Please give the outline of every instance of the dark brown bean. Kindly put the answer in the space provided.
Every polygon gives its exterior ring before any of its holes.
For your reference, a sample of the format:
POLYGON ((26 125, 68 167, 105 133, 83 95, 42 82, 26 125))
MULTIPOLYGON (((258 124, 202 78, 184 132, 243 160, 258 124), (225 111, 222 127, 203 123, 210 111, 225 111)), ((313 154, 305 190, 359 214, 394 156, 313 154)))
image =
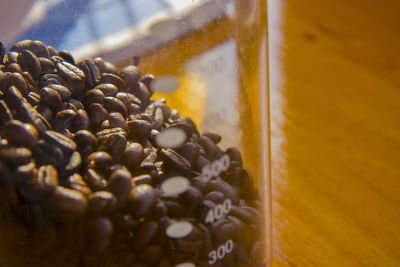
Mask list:
POLYGON ((41 67, 41 74, 53 73, 55 69, 55 66, 53 62, 47 58, 41 57, 39 59, 41 67))
POLYGON ((23 71, 20 65, 16 63, 11 63, 13 64, 10 64, 3 70, 10 73, 18 74, 21 74, 23 71))
POLYGON ((130 192, 132 188, 132 182, 131 180, 132 176, 129 171, 122 169, 121 169, 112 173, 112 175, 111 175, 108 183, 108 187, 109 191, 113 193, 117 199, 118 203, 120 206, 124 205, 128 198, 130 192))
POLYGON ((145 184, 149 184, 149 186, 152 182, 152 178, 151 176, 147 174, 143 174, 143 175, 136 176, 132 178, 133 183, 136 185, 145 184))
POLYGON ((69 63, 74 65, 75 63, 75 61, 73 57, 69 52, 70 51, 65 50, 61 50, 56 54, 62 58, 69 63))
POLYGON ((201 191, 196 187, 192 186, 189 186, 186 190, 186 191, 182 193, 182 197, 185 202, 186 204, 187 202, 187 207, 193 208, 194 207, 201 204, 203 200, 203 196, 201 191))
POLYGON ((171 217, 182 217, 186 213, 187 209, 184 205, 175 201, 171 200, 165 200, 164 203, 166 207, 168 215, 171 217))
POLYGON ((226 219, 220 219, 212 224, 211 226, 211 230, 213 238, 216 242, 223 242, 230 239, 234 237, 236 233, 236 229, 235 224, 230 221, 226 219))
POLYGON ((101 77, 101 81, 100 82, 104 84, 107 83, 115 85, 118 88, 124 88, 125 84, 124 80, 122 79, 118 76, 114 74, 110 73, 102 73, 101 77))
POLYGON ((56 91, 60 96, 62 101, 68 101, 71 97, 71 91, 66 87, 62 85, 56 84, 50 84, 46 86, 46 87, 50 88, 56 91))
POLYGON ((141 104, 141 100, 134 96, 133 94, 125 92, 118 92, 115 96, 115 97, 123 102, 127 107, 131 104, 133 103, 140 106, 141 104))
POLYGON ((231 210, 230 215, 236 217, 241 220, 247 224, 253 223, 255 220, 254 216, 248 211, 240 207, 236 206, 232 206, 231 210))
POLYGON ((4 100, 0 100, 0 125, 1 125, 6 122, 14 119, 14 117, 10 109, 4 100))
POLYGON ((126 133, 127 131, 127 127, 126 122, 124 118, 121 114, 122 113, 115 112, 111 112, 113 113, 109 113, 108 120, 111 128, 115 128, 117 127, 122 128, 126 133))
POLYGON ((48 106, 53 109, 55 109, 59 107, 61 105, 62 101, 61 97, 57 91, 49 87, 45 87, 40 90, 41 100, 41 104, 47 106, 48 106))
POLYGON ((111 73, 117 75, 118 71, 117 67, 111 63, 110 62, 104 61, 104 59, 98 57, 94 59, 95 63, 98 67, 101 72, 104 73, 111 73))
POLYGON ((53 117, 53 113, 51 109, 48 107, 47 106, 39 105, 40 106, 36 106, 36 110, 48 121, 51 121, 53 117))
POLYGON ((76 132, 73 138, 73 139, 76 144, 80 149, 84 148, 88 146, 94 149, 97 147, 97 140, 95 136, 90 132, 86 130, 80 130, 76 132))
POLYGON ((213 180, 209 182, 208 187, 210 191, 219 191, 221 192, 228 198, 232 201, 232 204, 237 205, 239 202, 239 194, 237 190, 231 185, 224 181, 220 179, 216 180, 213 180))
POLYGON ((32 148, 36 146, 38 141, 38 133, 36 129, 30 124, 23 123, 16 120, 12 120, 5 123, 1 130, 1 137, 6 138, 11 145, 27 147, 28 148, 32 148))
POLYGON ((106 213, 111 211, 114 210, 117 204, 117 200, 114 196, 114 195, 109 192, 105 191, 97 191, 89 196, 88 198, 89 212, 94 213, 106 213))
POLYGON ((97 171, 93 169, 89 169, 85 172, 84 176, 84 180, 92 189, 96 190, 105 189, 107 186, 107 182, 97 171))
POLYGON ((54 120, 53 127, 60 130, 67 128, 71 123, 75 117, 77 113, 74 110, 70 109, 65 109, 67 110, 58 111, 54 120))
MULTIPOLYGON (((113 160, 113 162, 117 162, 121 159, 124 154, 125 148, 127 143, 126 136, 123 132, 116 132, 105 136, 104 141, 102 141, 99 137, 100 144, 98 148, 99 151, 104 151, 108 152, 111 156, 113 160)), ((116 129, 121 129, 119 128, 113 128, 116 129)))
POLYGON ((135 217, 142 217, 146 215, 155 205, 156 203, 156 193, 153 187, 149 185, 143 184, 132 189, 129 195, 129 206, 132 213, 135 217))
POLYGON ((75 190, 68 189, 60 186, 57 186, 52 197, 50 204, 51 215, 55 217, 55 219, 63 221, 69 220, 77 218, 81 216, 86 213, 87 207, 87 201, 85 197, 82 193, 75 190))
POLYGON ((8 65, 13 63, 17 63, 18 52, 16 52, 11 50, 4 56, 3 61, 5 65, 8 65))
POLYGON ((32 155, 31 151, 26 148, 0 148, 0 160, 5 163, 12 166, 18 166, 27 164, 30 162, 32 155))
POLYGON ((137 66, 131 65, 127 65, 129 66, 124 67, 121 72, 121 77, 125 82, 127 86, 132 87, 140 80, 141 76, 141 72, 137 66))
POLYGON ((40 61, 38 57, 35 54, 28 50, 22 50, 17 59, 18 64, 25 70, 31 73, 34 78, 37 79, 39 78, 42 72, 41 67, 40 61))
POLYGON ((66 62, 60 62, 56 64, 57 73, 69 83, 71 84, 72 88, 71 87, 73 96, 77 96, 79 97, 81 93, 84 86, 85 80, 85 76, 84 72, 75 66, 70 63, 66 62))
POLYGON ((186 253, 193 253, 198 252, 201 248, 203 244, 203 232, 197 226, 193 226, 193 229, 189 235, 183 238, 179 239, 175 241, 177 247, 181 252, 186 253))
POLYGON ((95 217, 90 217, 86 222, 86 232, 89 238, 93 240, 100 240, 111 235, 112 235, 113 231, 114 231, 112 222, 109 218, 101 216, 93 216, 95 217))
POLYGON ((91 104, 88 108, 88 112, 90 119, 91 126, 96 128, 100 126, 103 121, 108 117, 108 112, 101 104, 95 103, 93 104, 91 104))
POLYGON ((155 238, 159 229, 159 224, 155 221, 154 221, 149 220, 142 223, 135 232, 135 237, 132 243, 132 247, 134 250, 138 250, 144 247, 149 244, 151 240, 155 238))
POLYGON ((218 203, 222 203, 226 198, 224 194, 222 192, 216 191, 212 191, 207 194, 206 194, 204 198, 207 200, 213 201, 214 202, 218 204, 218 203))
POLYGON ((51 130, 49 130, 44 132, 44 136, 43 134, 45 140, 60 148, 67 153, 72 153, 77 147, 74 141, 62 134, 51 130))
POLYGON ((80 168, 82 164, 82 159, 80 153, 76 151, 74 151, 68 161, 65 167, 65 170, 68 175, 72 174, 78 171, 80 168))
POLYGON ((197 145, 192 142, 187 142, 183 144, 179 149, 180 154, 192 164, 190 165, 194 165, 197 162, 200 155, 200 152, 197 146, 197 145))
POLYGON ((127 121, 127 123, 128 131, 131 137, 142 139, 146 139, 150 134, 152 128, 152 124, 146 120, 134 119, 135 120, 131 120, 127 121))
POLYGON ((103 104, 103 103, 105 96, 103 92, 101 90, 97 89, 92 89, 88 91, 87 90, 85 97, 85 102, 87 106, 92 105, 90 104, 96 103, 103 104))
POLYGON ((38 170, 37 176, 34 180, 35 184, 39 190, 44 191, 54 190, 55 187, 59 185, 58 174, 57 170, 51 165, 42 165, 38 170))
POLYGON ((123 117, 127 117, 128 112, 126 107, 122 101, 114 97, 108 96, 104 98, 104 106, 110 113, 112 112, 116 112, 120 113, 123 117))
POLYGON ((142 262, 153 265, 154 264, 158 263, 158 262, 163 255, 163 249, 161 245, 152 244, 139 251, 138 253, 139 257, 138 257, 142 262))
POLYGON ((3 60, 5 53, 5 44, 4 46, 3 42, 0 41, 0 63, 4 62, 3 61, 3 60))
POLYGON ((128 143, 126 147, 123 158, 122 158, 121 162, 127 166, 131 168, 138 166, 139 166, 140 162, 144 159, 144 150, 141 144, 137 143, 128 143))
MULTIPOLYGON (((92 192, 91 190, 83 179, 82 176, 76 173, 70 176, 69 176, 66 183, 69 188, 76 190, 82 193, 87 196, 91 194, 92 192)), ((89 200, 89 210, 90 208, 90 198, 89 200)))
POLYGON ((59 147, 57 147, 50 143, 45 142, 44 140, 40 140, 37 145, 33 151, 33 154, 35 159, 38 164, 38 165, 42 165, 49 164, 59 167, 62 163, 64 159, 64 155, 62 151, 59 147))
POLYGON ((24 40, 12 45, 10 48, 10 51, 21 52, 24 50, 28 50, 32 52, 37 56, 40 57, 44 57, 48 58, 49 57, 49 53, 47 49, 47 47, 44 43, 40 41, 24 40))
POLYGON ((36 106, 40 104, 41 97, 39 93, 33 92, 29 92, 26 98, 26 99, 31 105, 36 106))
POLYGON ((118 89, 114 84, 108 83, 104 83, 95 87, 94 89, 98 89, 98 90, 102 91, 105 96, 112 96, 112 97, 116 95, 118 91, 118 89))
POLYGON ((182 174, 186 174, 190 172, 191 166, 191 164, 184 158, 173 150, 171 149, 161 149, 160 154, 161 159, 164 161, 164 165, 167 170, 170 171, 178 171, 182 173, 182 174))
POLYGON ((148 104, 150 100, 151 94, 149 90, 146 86, 146 85, 140 82, 136 83, 132 91, 133 91, 133 94, 141 100, 143 104, 148 104))
POLYGON ((70 129, 74 131, 84 130, 88 130, 90 125, 89 116, 85 110, 81 109, 80 109, 76 112, 76 116, 73 119, 71 124, 71 128, 70 129))
POLYGON ((79 62, 77 65, 84 73, 86 78, 86 82, 89 87, 93 87, 100 83, 101 77, 101 73, 100 71, 92 59, 86 59, 84 60, 79 62))
POLYGON ((21 93, 15 86, 8 87, 5 92, 5 98, 7 105, 11 108, 16 109, 20 106, 22 105, 25 100, 21 93))

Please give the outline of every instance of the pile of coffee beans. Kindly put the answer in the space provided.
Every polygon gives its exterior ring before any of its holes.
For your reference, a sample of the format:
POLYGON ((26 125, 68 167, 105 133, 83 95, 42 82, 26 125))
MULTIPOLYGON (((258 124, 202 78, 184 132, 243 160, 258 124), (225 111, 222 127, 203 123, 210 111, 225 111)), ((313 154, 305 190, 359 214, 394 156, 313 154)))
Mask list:
POLYGON ((170 108, 164 99, 151 99, 153 75, 143 75, 137 65, 138 59, 121 70, 100 58, 76 61, 68 51, 58 51, 40 41, 27 40, 12 45, 6 53, 4 45, 0 41, 0 204, 1 220, 6 221, 14 233, 19 255, 33 266, 97 267, 101 266, 136 267, 263 266, 264 246, 264 220, 258 192, 254 186, 251 175, 243 166, 241 155, 237 148, 231 147, 224 151, 218 145, 222 136, 208 132, 200 134, 194 122, 189 118, 181 118, 178 111, 170 108))

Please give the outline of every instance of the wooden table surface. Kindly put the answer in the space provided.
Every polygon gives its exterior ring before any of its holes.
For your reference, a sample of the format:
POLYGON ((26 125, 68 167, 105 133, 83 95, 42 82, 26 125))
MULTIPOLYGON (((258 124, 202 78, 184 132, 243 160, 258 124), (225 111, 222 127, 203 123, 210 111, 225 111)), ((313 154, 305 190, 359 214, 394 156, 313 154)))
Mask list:
POLYGON ((327 266, 380 266, 385 267, 400 266, 400 1, 396 0, 271 0, 271 12, 282 12, 271 17, 281 17, 280 25, 273 24, 272 35, 271 60, 271 80, 273 195, 273 241, 274 267, 327 266), (275 40, 282 30, 281 41, 277 46, 275 40), (281 9, 275 8, 279 1, 281 9))

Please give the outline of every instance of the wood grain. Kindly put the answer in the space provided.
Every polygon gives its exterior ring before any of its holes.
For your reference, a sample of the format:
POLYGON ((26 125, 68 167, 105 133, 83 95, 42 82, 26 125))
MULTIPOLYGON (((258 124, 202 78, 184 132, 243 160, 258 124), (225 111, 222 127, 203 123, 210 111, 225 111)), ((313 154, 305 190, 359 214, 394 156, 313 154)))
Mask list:
POLYGON ((283 59, 282 88, 272 88, 272 103, 275 95, 285 100, 281 110, 272 110, 273 225, 274 233, 274 266, 380 266, 385 267, 400 266, 400 101, 400 2, 393 0, 374 1, 370 0, 286 0, 283 16, 283 59), (284 119, 274 123, 283 113, 284 119))

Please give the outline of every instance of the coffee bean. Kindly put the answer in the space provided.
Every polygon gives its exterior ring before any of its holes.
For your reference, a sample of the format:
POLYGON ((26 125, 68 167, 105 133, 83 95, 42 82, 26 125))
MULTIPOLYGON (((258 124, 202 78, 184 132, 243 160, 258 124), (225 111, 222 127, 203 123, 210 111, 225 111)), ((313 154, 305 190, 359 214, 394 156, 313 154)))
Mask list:
POLYGON ((9 106, 11 108, 16 109, 20 107, 18 106, 21 106, 25 100, 21 93, 15 86, 10 86, 5 92, 5 98, 6 102, 9 106))
POLYGON ((152 177, 150 175, 144 174, 145 175, 141 175, 133 177, 132 179, 134 183, 134 184, 138 185, 143 184, 149 184, 149 186, 152 182, 152 177))
POLYGON ((108 119, 111 128, 115 128, 117 127, 122 128, 126 133, 127 131, 127 127, 126 122, 124 118, 121 114, 122 113, 115 112, 111 112, 113 113, 109 113, 108 119))
POLYGON ((54 120, 53 127, 60 130, 69 127, 69 126, 74 119, 77 114, 74 110, 70 109, 65 109, 67 110, 63 110, 57 113, 55 118, 54 120))
POLYGON ((38 170, 37 176, 34 180, 35 184, 40 191, 45 192, 51 191, 55 189, 55 187, 59 185, 58 174, 57 170, 51 165, 42 165, 38 170))
MULTIPOLYGON (((124 132, 117 132, 108 135, 104 137, 99 138, 100 144, 98 148, 99 151, 105 151, 109 153, 113 159, 114 163, 118 161, 122 158, 127 142, 124 132), (100 138, 104 138, 104 141, 100 141, 102 140, 100 138)), ((119 128, 113 128, 116 129, 121 129, 119 128)))
POLYGON ((125 85, 125 83, 123 79, 122 79, 118 76, 114 74, 110 73, 102 73, 100 82, 104 84, 108 83, 111 84, 115 85, 118 88, 123 88, 125 85))
POLYGON ((122 206, 127 200, 130 192, 132 188, 132 184, 131 179, 132 175, 126 170, 121 169, 112 173, 112 175, 111 175, 108 183, 108 187, 109 191, 113 193, 117 199, 118 203, 118 205, 122 206))
POLYGON ((240 207, 234 206, 232 206, 231 210, 230 215, 236 217, 246 223, 249 224, 253 222, 254 222, 254 216, 248 211, 240 207))
POLYGON ((62 58, 69 63, 75 65, 75 61, 72 55, 66 50, 61 50, 59 51, 58 51, 57 55, 62 58))
POLYGON ((145 263, 153 265, 154 264, 158 263, 158 262, 163 255, 163 250, 161 245, 158 245, 152 244, 139 251, 138 253, 139 257, 139 260, 145 263))
POLYGON ((193 228, 189 235, 183 238, 179 239, 175 241, 177 248, 184 253, 193 253, 198 252, 201 248, 203 244, 203 232, 197 226, 193 226, 193 228))
POLYGON ((200 190, 197 188, 193 186, 189 186, 186 190, 182 195, 183 200, 188 204, 187 206, 191 208, 201 204, 203 200, 203 196, 200 190))
POLYGON ((0 63, 4 62, 3 61, 4 56, 5 52, 5 44, 4 46, 3 42, 0 41, 0 63))
POLYGON ((235 205, 239 203, 239 196, 238 192, 234 187, 222 180, 218 179, 219 180, 213 180, 209 182, 208 187, 210 191, 218 191, 222 192, 225 196, 231 200, 233 205, 235 205))
POLYGON ((79 109, 78 111, 77 109, 76 115, 73 119, 71 125, 71 129, 73 129, 73 131, 86 130, 88 130, 90 125, 89 116, 85 110, 81 109, 79 109))
POLYGON ((159 224, 155 221, 154 221, 149 220, 142 223, 135 232, 135 237, 132 243, 132 247, 134 250, 138 250, 144 247, 150 243, 156 236, 158 232, 159 228, 159 224))
POLYGON ((28 148, 32 148, 36 146, 38 141, 38 133, 36 129, 30 124, 23 123, 16 120, 12 120, 5 123, 1 130, 1 137, 6 138, 11 145, 27 147, 28 148))
POLYGON ((222 203, 226 198, 224 194, 224 193, 217 191, 212 191, 205 195, 204 199, 212 201, 215 203, 222 203))
POLYGON ((9 51, 5 56, 3 59, 3 61, 6 66, 10 64, 17 63, 18 52, 13 51, 9 51))
POLYGON ((35 162, 31 162, 29 163, 24 165, 18 166, 14 173, 13 172, 14 177, 17 177, 19 181, 23 181, 23 183, 27 181, 31 181, 33 179, 37 172, 36 166, 35 162))
POLYGON ((144 184, 136 186, 132 189, 129 195, 129 206, 132 213, 135 217, 142 217, 144 216, 155 206, 156 202, 156 193, 153 187, 149 185, 144 184))
POLYGON ((103 121, 108 117, 108 112, 101 104, 95 103, 93 104, 91 104, 88 108, 88 113, 90 118, 90 122, 92 126, 92 127, 96 128, 100 126, 103 121))
POLYGON ((6 73, 2 80, 2 83, 0 84, 0 88, 3 92, 8 88, 12 86, 16 87, 24 97, 28 94, 29 85, 22 74, 20 73, 12 72, 14 73, 6 73))
POLYGON ((49 57, 49 53, 46 46, 43 42, 39 41, 26 40, 18 42, 10 47, 9 51, 14 51, 19 53, 23 51, 24 50, 28 50, 32 52, 38 57, 44 57, 48 58, 49 57))
POLYGON ((114 97, 112 97, 108 96, 104 98, 104 106, 111 114, 111 112, 115 112, 120 113, 123 117, 127 117, 128 112, 126 107, 123 102, 118 99, 114 97))
POLYGON ((132 87, 140 80, 141 76, 141 72, 138 67, 137 67, 133 65, 129 65, 125 67, 124 67, 121 72, 121 77, 125 82, 127 86, 132 87))
POLYGON ((35 92, 29 92, 26 98, 26 99, 32 106, 36 106, 40 104, 41 98, 40 94, 35 92))
POLYGON ((62 163, 64 159, 64 155, 62 151, 59 147, 57 147, 50 143, 48 143, 42 140, 40 140, 37 145, 33 151, 34 158, 35 158, 39 166, 40 165, 50 164, 57 167, 61 166, 62 163))
POLYGON ((187 142, 183 144, 179 149, 180 154, 192 164, 190 165, 195 165, 199 159, 200 153, 198 148, 197 145, 192 142, 187 142))
POLYGON ((25 70, 32 74, 32 75, 36 80, 40 77, 42 71, 41 68, 40 60, 39 59, 35 54, 28 50, 23 50, 19 55, 17 59, 18 64, 25 70))
POLYGON ((88 146, 94 149, 97 147, 97 140, 95 136, 90 132, 87 130, 80 130, 76 132, 73 138, 74 143, 75 142, 79 149, 82 149, 88 146))
MULTIPOLYGON (((69 176, 66 182, 67 186, 72 189, 76 190, 82 193, 87 196, 91 194, 92 192, 91 190, 83 179, 82 176, 76 173, 70 176, 69 176)), ((89 210, 91 210, 90 205, 90 196, 89 199, 89 210)))
POLYGON ((57 73, 69 83, 72 87, 72 95, 76 97, 79 97, 83 89, 85 81, 85 76, 84 72, 72 64, 67 62, 60 62, 56 64, 57 73))
POLYGON ((86 60, 81 61, 78 63, 78 67, 84 72, 86 78, 86 82, 89 87, 93 87, 100 83, 101 77, 101 73, 100 71, 93 60, 89 59, 84 59, 86 60))
POLYGON ((155 79, 155 77, 151 74, 145 74, 141 81, 139 82, 141 82, 148 88, 152 95, 155 91, 153 87, 152 84, 155 79))
POLYGON ((122 92, 118 92, 115 96, 115 97, 123 102, 127 108, 131 103, 135 104, 139 106, 141 105, 141 100, 137 98, 137 97, 130 93, 122 92))
POLYGON ((97 214, 100 213, 106 213, 111 211, 114 210, 117 204, 117 200, 114 196, 114 195, 109 192, 105 191, 97 191, 89 196, 88 198, 89 212, 97 214))
POLYGON ((93 169, 88 169, 84 175, 84 179, 90 187, 94 190, 101 190, 106 188, 107 186, 107 182, 102 176, 100 173, 93 169))
POLYGON ((76 151, 74 151, 68 161, 65 167, 65 172, 66 170, 67 175, 71 175, 73 173, 77 172, 80 168, 82 164, 82 159, 80 153, 76 151))
POLYGON ((169 171, 178 171, 182 173, 182 174, 186 174, 190 172, 191 166, 191 164, 184 158, 173 150, 168 148, 169 149, 161 149, 160 154, 160 158, 164 161, 165 165, 165 168, 169 171))
POLYGON ((3 70, 10 73, 18 74, 21 74, 23 71, 20 65, 16 63, 11 63, 13 64, 10 64, 3 70))
POLYGON ((45 131, 43 136, 45 140, 60 148, 67 153, 72 153, 76 148, 77 147, 74 141, 62 134, 51 130, 47 130, 49 131, 45 131))
POLYGON ((2 125, 6 122, 14 119, 14 117, 10 109, 4 100, 0 100, 0 125, 2 125))
POLYGON ((96 152, 95 152, 88 156, 88 157, 86 160, 86 164, 88 168, 91 168, 99 170, 105 170, 110 167, 112 162, 112 158, 111 155, 106 152, 100 151, 96 152))
POLYGON ((151 94, 149 90, 146 86, 146 85, 140 82, 139 82, 135 84, 132 91, 135 96, 140 99, 143 104, 148 104, 150 100, 151 94))
POLYGON ((209 137, 205 136, 201 136, 198 140, 199 144, 201 145, 204 150, 206 154, 206 158, 212 161, 213 161, 222 157, 222 152, 219 148, 209 137))
POLYGON ((150 134, 152 128, 152 124, 145 120, 135 119, 133 120, 128 120, 127 123, 128 131, 130 135, 131 136, 135 138, 144 139, 146 139, 150 134))
POLYGON ((94 103, 96 103, 103 104, 105 96, 103 92, 101 90, 97 89, 94 89, 87 91, 85 97, 85 101, 88 106, 94 103))
POLYGON ((87 200, 84 195, 80 192, 75 190, 69 189, 60 186, 56 186, 55 190, 51 199, 50 205, 51 215, 56 219, 62 221, 72 220, 84 215, 88 207, 87 200))
POLYGON ((32 155, 31 151, 26 148, 0 148, 0 160, 5 163, 11 166, 18 166, 27 164, 30 162, 32 155))
POLYGON ((62 101, 61 97, 57 91, 49 87, 45 87, 40 90, 41 100, 41 104, 47 106, 48 106, 52 109, 56 109, 57 108, 61 105, 62 101))
POLYGON ((109 218, 101 216, 95 216, 89 218, 86 223, 86 232, 89 238, 93 240, 100 240, 111 235, 112 235, 113 231, 114 231, 112 222, 109 218))
POLYGON ((55 66, 53 62, 47 58, 41 57, 39 58, 41 69, 41 75, 50 73, 54 73, 55 69, 55 66))
POLYGON ((211 226, 211 230, 213 238, 216 242, 223 242, 230 239, 234 237, 236 230, 235 224, 234 224, 230 221, 226 219, 220 219, 212 224, 211 226))
POLYGON ((62 102, 68 101, 71 97, 71 91, 66 87, 62 85, 58 84, 52 84, 45 86, 48 88, 50 88, 54 90, 60 95, 62 102))

